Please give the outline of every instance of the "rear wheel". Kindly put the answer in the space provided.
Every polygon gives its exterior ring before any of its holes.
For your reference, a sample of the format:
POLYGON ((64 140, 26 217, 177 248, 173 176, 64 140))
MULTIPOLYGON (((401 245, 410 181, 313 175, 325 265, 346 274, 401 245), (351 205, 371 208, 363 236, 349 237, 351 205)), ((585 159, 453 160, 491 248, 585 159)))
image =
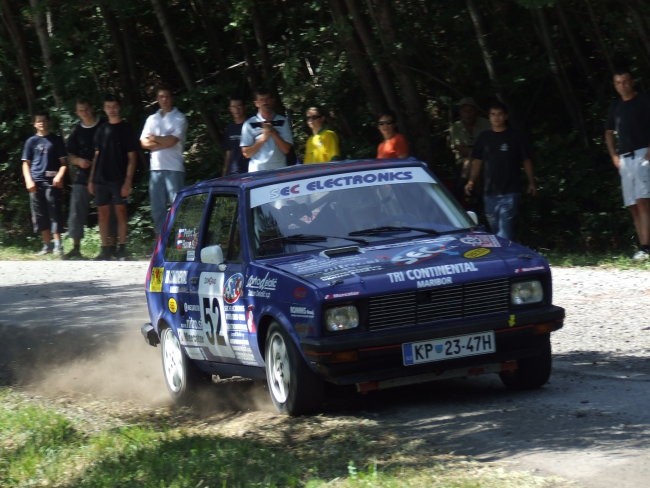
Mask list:
POLYGON ((515 390, 526 390, 539 388, 548 382, 551 373, 552 365, 550 335, 546 337, 543 347, 537 355, 518 359, 517 362, 517 370, 510 372, 506 372, 500 373, 501 380, 507 388, 515 390))
POLYGON ((308 367, 290 337, 278 323, 273 323, 268 331, 265 352, 265 362, 267 382, 272 400, 278 411, 291 415, 297 415, 311 413, 317 410, 322 406, 324 385, 322 380, 308 367))
POLYGON ((199 369, 194 364, 184 353, 178 339, 170 327, 163 329, 161 336, 161 350, 163 370, 167 388, 174 402, 179 405, 190 405, 194 402, 201 387, 209 384, 210 376, 199 369))

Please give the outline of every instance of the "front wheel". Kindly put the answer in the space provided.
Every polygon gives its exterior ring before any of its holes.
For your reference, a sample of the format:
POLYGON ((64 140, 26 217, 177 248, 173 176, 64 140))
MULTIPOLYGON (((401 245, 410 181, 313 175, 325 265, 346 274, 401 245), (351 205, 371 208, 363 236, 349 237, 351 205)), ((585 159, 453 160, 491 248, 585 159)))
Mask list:
POLYGON ((200 387, 208 383, 209 376, 197 368, 191 360, 185 355, 178 339, 170 327, 166 327, 161 334, 161 350, 163 370, 167 388, 174 402, 178 405, 189 405, 195 402, 200 387))
POLYGON ((515 390, 527 390, 539 388, 548 382, 551 374, 552 362, 550 335, 546 337, 543 347, 537 355, 518 359, 517 362, 517 369, 514 371, 500 373, 500 379, 507 388, 515 390))
POLYGON ((291 415, 297 415, 311 413, 322 407, 324 385, 322 380, 307 366, 293 342, 281 326, 277 323, 273 323, 268 331, 265 352, 265 365, 268 388, 273 402, 279 412, 291 415))

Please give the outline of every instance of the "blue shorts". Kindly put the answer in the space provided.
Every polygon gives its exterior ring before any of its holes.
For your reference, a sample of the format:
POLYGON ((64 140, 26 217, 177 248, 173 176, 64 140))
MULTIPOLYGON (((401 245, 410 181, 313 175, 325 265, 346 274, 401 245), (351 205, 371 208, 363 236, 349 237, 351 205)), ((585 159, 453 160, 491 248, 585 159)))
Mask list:
POLYGON ((48 230, 52 233, 60 233, 62 229, 62 213, 61 209, 62 199, 62 190, 53 186, 48 182, 36 182, 36 192, 29 193, 31 214, 34 233, 37 233, 48 230))

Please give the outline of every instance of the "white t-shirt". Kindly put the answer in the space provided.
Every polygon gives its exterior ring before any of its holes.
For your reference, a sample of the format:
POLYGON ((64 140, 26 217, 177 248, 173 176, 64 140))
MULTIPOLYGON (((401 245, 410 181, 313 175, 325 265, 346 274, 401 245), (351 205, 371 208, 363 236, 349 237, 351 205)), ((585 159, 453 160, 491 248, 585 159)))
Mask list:
POLYGON ((183 155, 183 149, 186 137, 187 125, 187 121, 184 114, 174 107, 170 112, 163 115, 161 109, 147 118, 141 135, 141 139, 148 135, 163 136, 173 135, 179 139, 175 145, 168 148, 151 151, 150 164, 150 170, 154 170, 185 171, 183 155))
MULTIPOLYGON (((250 158, 248 171, 252 172, 281 167, 286 166, 286 156, 278 147, 273 139, 269 138, 255 154, 250 158)), ((266 120, 258 113, 258 114, 250 118, 243 124, 240 142, 240 146, 252 146, 261 135, 263 131, 260 124, 266 120)), ((275 114, 272 120, 277 124, 275 128, 282 139, 293 146, 293 138, 287 119, 281 115, 275 114)))

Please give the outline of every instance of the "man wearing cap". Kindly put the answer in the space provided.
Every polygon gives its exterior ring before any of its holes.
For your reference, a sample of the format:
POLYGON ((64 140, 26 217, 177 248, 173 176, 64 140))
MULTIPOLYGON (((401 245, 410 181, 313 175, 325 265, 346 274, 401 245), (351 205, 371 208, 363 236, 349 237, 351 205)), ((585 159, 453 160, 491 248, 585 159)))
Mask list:
POLYGON ((450 145, 455 157, 454 186, 454 193, 463 203, 467 203, 464 188, 469 176, 471 160, 471 154, 474 143, 479 134, 485 130, 490 129, 490 124, 488 120, 478 116, 479 108, 473 98, 469 97, 465 97, 460 100, 458 104, 459 110, 459 120, 453 123, 450 128, 450 145))

